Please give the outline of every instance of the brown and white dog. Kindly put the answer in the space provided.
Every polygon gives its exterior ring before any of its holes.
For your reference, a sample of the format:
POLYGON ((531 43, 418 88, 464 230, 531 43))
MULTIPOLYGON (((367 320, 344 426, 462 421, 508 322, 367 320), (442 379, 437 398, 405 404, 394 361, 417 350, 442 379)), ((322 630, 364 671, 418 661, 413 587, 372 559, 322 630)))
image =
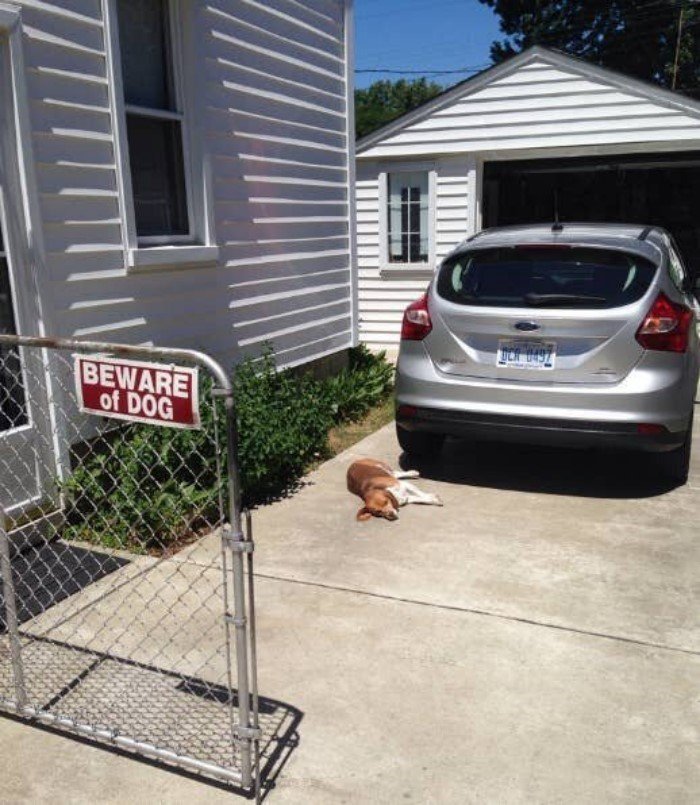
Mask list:
POLYGON ((356 520, 367 520, 373 516, 393 520, 398 519, 398 507, 411 503, 443 506, 442 502, 437 495, 422 492, 404 479, 420 477, 417 471, 394 471, 384 462, 369 458, 364 458, 351 463, 347 473, 347 487, 350 492, 357 495, 363 500, 364 504, 356 516, 356 520))

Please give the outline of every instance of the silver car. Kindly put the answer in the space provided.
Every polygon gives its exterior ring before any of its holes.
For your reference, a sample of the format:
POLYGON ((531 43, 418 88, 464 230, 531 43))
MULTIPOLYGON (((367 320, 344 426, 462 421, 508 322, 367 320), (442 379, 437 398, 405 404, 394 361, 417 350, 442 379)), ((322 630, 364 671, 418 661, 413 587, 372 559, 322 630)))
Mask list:
POLYGON ((670 234, 659 227, 597 224, 556 224, 489 229, 465 241, 442 262, 425 295, 405 309, 397 371, 396 414, 398 440, 407 454, 436 454, 446 435, 587 447, 628 448, 656 452, 663 470, 681 484, 688 480, 693 414, 700 360, 692 283, 670 234))

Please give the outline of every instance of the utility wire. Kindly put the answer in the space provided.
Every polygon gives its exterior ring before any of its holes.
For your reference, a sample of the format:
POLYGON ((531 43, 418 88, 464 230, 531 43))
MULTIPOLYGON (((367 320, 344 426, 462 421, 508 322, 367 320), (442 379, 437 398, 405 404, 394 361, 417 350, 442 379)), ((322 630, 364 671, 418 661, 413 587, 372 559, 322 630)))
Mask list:
POLYGON ((390 68, 370 68, 356 69, 355 73, 382 73, 406 75, 411 74, 424 74, 437 75, 460 74, 468 72, 478 73, 488 68, 491 64, 485 64, 480 66, 450 69, 427 69, 423 70, 417 69, 406 69, 406 70, 390 68))
MULTIPOLYGON (((605 53, 620 55, 635 51, 638 47, 638 41, 658 37, 669 32, 659 28, 657 23, 668 17, 668 11, 678 7, 681 11, 700 9, 700 1, 691 4, 684 0, 654 0, 639 8, 639 12, 625 17, 621 22, 642 22, 651 26, 648 30, 640 29, 634 30, 634 41, 617 43, 605 49, 605 53)), ((389 67, 356 68, 355 73, 361 74, 418 75, 432 76, 470 74, 481 72, 493 65, 485 64, 451 69, 433 68, 416 69, 415 67, 404 69, 389 67)), ((548 42, 559 43, 561 38, 555 34, 544 34, 537 37, 537 42, 546 46, 548 42)), ((576 27, 566 27, 566 32, 570 34, 585 33, 592 30, 593 23, 576 27)), ((684 30, 700 25, 700 18, 682 22, 684 30)), ((686 90, 694 88, 694 85, 681 88, 686 90)))
MULTIPOLYGON (((642 5, 633 13, 629 13, 624 17, 623 22, 650 22, 663 19, 669 16, 668 12, 674 8, 687 7, 689 0, 654 0, 654 2, 642 5), (659 8, 659 3, 663 4, 663 8, 659 8)), ((573 34, 579 34, 591 31, 596 21, 583 25, 567 26, 566 31, 573 34)), ((458 44, 464 39, 451 37, 440 41, 441 46, 458 44)), ((544 34, 539 37, 539 41, 557 41, 557 36, 544 34)), ((382 12, 387 15, 399 15, 396 10, 382 12)), ((700 9, 700 0, 696 4, 690 7, 700 9)), ((383 49, 382 54, 388 52, 383 49)), ((505 40, 514 38, 510 36, 505 40)))
MULTIPOLYGON (((359 68, 358 72, 393 72, 406 74, 427 72, 449 74, 450 72, 457 73, 480 69, 479 65, 474 67, 456 68, 452 70, 437 68, 426 70, 420 70, 413 68, 402 69, 394 68, 359 68)), ((657 10, 645 13, 627 15, 623 21, 636 21, 652 24, 667 18, 669 5, 666 10, 657 10)), ((592 31, 593 23, 576 26, 567 26, 565 30, 567 34, 580 34, 592 31)), ((639 29, 633 31, 635 37, 659 35, 664 32, 657 27, 651 28, 645 32, 639 29)), ((549 34, 543 33, 537 37, 537 42, 560 42, 560 35, 553 33, 549 34)), ((635 49, 635 42, 620 43, 622 49, 635 49)), ((697 24, 700 20, 684 23, 684 28, 697 24)), ((680 6, 681 2, 669 1, 674 5, 680 6)))

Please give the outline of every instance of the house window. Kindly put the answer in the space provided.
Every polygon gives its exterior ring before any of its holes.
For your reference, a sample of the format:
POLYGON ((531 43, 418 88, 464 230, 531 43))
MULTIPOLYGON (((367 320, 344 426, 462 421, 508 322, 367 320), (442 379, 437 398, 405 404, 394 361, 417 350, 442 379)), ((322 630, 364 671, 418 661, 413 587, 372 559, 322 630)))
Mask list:
POLYGON ((429 254, 429 228, 428 224, 429 204, 429 174, 426 170, 417 172, 398 172, 388 174, 388 191, 387 195, 388 207, 387 219, 388 223, 388 258, 390 263, 427 263, 429 254))
POLYGON ((191 239, 191 226, 184 152, 184 124, 175 55, 174 15, 170 0, 117 0, 117 13, 128 148, 135 223, 139 244, 182 242, 191 239))

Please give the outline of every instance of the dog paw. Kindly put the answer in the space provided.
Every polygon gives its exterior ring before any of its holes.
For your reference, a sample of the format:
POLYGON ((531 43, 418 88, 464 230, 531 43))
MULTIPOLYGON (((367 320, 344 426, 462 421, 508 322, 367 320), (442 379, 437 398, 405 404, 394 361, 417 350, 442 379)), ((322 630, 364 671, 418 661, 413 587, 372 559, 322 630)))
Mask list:
POLYGON ((434 505, 442 507, 444 506, 444 504, 442 500, 439 496, 435 495, 433 496, 434 500, 434 505))

